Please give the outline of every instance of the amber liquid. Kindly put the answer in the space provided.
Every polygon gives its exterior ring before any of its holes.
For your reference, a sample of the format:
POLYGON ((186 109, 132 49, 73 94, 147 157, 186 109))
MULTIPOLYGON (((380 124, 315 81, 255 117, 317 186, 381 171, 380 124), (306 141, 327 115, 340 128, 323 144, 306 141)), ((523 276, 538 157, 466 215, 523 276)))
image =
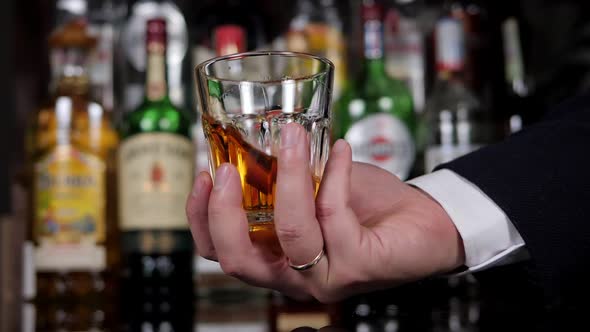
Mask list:
MULTIPOLYGON (((276 184, 277 166, 277 158, 259 150, 245 140, 240 130, 228 124, 223 124, 203 115, 203 128, 211 149, 210 157, 211 165, 215 170, 223 163, 231 163, 238 169, 241 179, 243 198, 243 207, 247 214, 250 225, 249 229, 251 238, 258 242, 272 241, 276 236, 274 231, 273 214, 276 184)), ((319 190, 320 181, 319 177, 312 176, 315 193, 319 190)))
MULTIPOLYGON (((243 207, 248 212, 267 212, 272 213, 275 190, 277 163, 277 158, 266 154, 258 150, 253 147, 243 139, 241 134, 236 128, 229 126, 224 126, 218 122, 212 122, 204 115, 203 122, 205 134, 209 141, 211 149, 211 160, 215 169, 219 167, 222 163, 231 163, 238 169, 241 178, 243 195, 243 207)), ((262 222, 271 220, 259 220, 262 222)))

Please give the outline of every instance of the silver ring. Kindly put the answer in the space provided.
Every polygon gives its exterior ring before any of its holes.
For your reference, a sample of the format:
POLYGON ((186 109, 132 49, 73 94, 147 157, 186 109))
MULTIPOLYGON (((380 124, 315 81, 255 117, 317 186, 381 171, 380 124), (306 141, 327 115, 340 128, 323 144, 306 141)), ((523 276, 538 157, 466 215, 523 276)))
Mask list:
POLYGON ((299 265, 295 265, 291 264, 290 259, 287 258, 288 262, 288 265, 293 269, 297 271, 302 271, 307 270, 314 266, 325 256, 325 252, 323 248, 322 249, 316 257, 310 262, 305 264, 299 265))

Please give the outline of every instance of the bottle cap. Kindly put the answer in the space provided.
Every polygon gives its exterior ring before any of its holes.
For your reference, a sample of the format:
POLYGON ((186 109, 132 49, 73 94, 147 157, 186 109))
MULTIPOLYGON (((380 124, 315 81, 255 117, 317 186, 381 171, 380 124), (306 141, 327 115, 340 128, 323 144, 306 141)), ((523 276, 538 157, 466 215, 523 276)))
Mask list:
POLYGON ((166 44, 166 23, 165 19, 161 18, 148 19, 147 23, 146 34, 146 38, 147 44, 154 42, 166 44))
POLYGON ((243 52, 245 51, 246 45, 245 38, 246 40, 246 34, 245 29, 237 25, 221 25, 215 29, 214 36, 216 51, 217 55, 224 55, 243 52))
POLYGON ((377 20, 380 21, 382 20, 383 12, 382 6, 375 0, 364 0, 362 4, 362 8, 361 13, 363 21, 377 20))

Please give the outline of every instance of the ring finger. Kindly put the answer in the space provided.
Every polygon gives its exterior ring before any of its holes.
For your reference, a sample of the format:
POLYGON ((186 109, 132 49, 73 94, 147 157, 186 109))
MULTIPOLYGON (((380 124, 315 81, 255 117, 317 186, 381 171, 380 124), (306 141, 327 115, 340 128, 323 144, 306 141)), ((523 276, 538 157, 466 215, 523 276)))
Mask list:
MULTIPOLYGON (((302 126, 295 124, 288 124, 281 129, 281 145, 278 162, 275 209, 275 225, 278 237, 282 248, 288 258, 290 264, 297 265, 305 265, 313 261, 323 249, 324 243, 321 229, 316 217, 314 198, 314 191, 311 173, 309 167, 309 145, 307 141, 307 134, 302 126)), ((312 267, 304 271, 299 271, 302 275, 317 280, 324 280, 326 271, 319 266, 324 266, 327 261, 324 256, 312 267)))
POLYGON ((292 296, 301 298, 301 291, 304 287, 304 281, 301 275, 288 268, 282 256, 268 255, 263 248, 254 245, 250 239, 248 229, 248 222, 242 206, 242 194, 239 175, 235 166, 224 164, 216 171, 216 182, 209 198, 209 228, 213 245, 222 268, 225 273, 242 280, 253 285, 276 289, 292 296))

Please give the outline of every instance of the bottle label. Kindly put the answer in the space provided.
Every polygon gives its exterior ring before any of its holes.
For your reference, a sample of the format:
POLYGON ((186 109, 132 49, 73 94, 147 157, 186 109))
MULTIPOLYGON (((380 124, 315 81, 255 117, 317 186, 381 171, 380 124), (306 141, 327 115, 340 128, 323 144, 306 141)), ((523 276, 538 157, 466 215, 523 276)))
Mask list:
POLYGON ((479 149, 482 145, 472 144, 462 144, 458 145, 434 145, 427 148, 425 154, 425 168, 426 172, 432 172, 434 168, 441 164, 449 162, 464 155, 479 149))
POLYGON ((69 146, 62 146, 47 155, 35 165, 35 220, 33 232, 35 241, 38 245, 34 254, 35 268, 40 271, 79 270, 104 270, 106 263, 105 247, 98 243, 104 243, 106 234, 105 224, 106 167, 103 161, 97 157, 74 149, 69 146))
POLYGON ((185 203, 192 186, 194 166, 194 150, 190 140, 174 134, 164 133, 144 133, 132 137, 124 141, 119 152, 119 175, 120 223, 122 230, 163 229, 186 229, 188 226, 185 213, 185 203))
POLYGON ((445 18, 440 20, 437 24, 435 32, 436 48, 436 62, 438 71, 459 71, 463 69, 465 60, 465 44, 463 26, 460 20, 449 18, 445 18))
POLYGON ((353 124, 345 135, 345 139, 352 145, 353 161, 369 163, 382 168, 394 174, 403 180, 408 176, 415 157, 415 146, 410 132, 406 125, 397 118, 389 114, 381 113, 369 116, 353 124))
POLYGON ((377 20, 368 20, 364 22, 364 55, 366 59, 380 59, 383 55, 383 51, 384 47, 383 42, 383 27, 381 21, 377 20))

